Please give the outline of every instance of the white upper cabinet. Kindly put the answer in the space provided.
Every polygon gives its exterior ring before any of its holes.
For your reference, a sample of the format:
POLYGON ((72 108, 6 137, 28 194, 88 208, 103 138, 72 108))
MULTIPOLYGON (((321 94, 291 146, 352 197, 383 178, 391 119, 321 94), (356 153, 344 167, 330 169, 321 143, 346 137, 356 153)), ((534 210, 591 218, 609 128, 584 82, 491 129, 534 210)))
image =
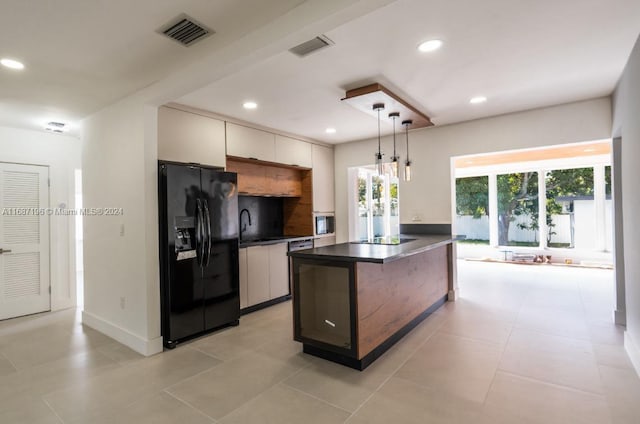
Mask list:
POLYGON ((267 161, 275 162, 275 134, 227 122, 226 125, 226 151, 227 155, 240 157, 257 159, 267 161))
POLYGON ((334 155, 333 148, 312 144, 313 174, 313 208, 314 212, 331 212, 335 211, 334 194, 334 155))
POLYGON ((275 137, 275 150, 276 162, 284 164, 310 168, 312 167, 312 145, 306 142, 288 137, 277 135, 275 137))
POLYGON ((226 163, 225 152, 225 125, 223 121, 163 106, 158 109, 158 159, 163 160, 187 163, 199 163, 205 165, 224 167, 226 163))

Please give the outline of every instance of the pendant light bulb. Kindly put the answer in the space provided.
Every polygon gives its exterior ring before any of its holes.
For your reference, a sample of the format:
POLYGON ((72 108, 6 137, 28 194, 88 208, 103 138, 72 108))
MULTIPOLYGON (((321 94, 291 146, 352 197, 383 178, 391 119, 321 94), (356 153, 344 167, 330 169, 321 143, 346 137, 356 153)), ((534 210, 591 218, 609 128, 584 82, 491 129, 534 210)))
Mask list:
POLYGON ((376 170, 378 174, 378 175, 382 175, 384 172, 384 165, 382 159, 382 154, 378 153, 376 153, 375 156, 375 160, 376 170))
POLYGON ((411 181, 411 161, 407 160, 405 163, 404 174, 404 180, 408 182, 411 181))
POLYGON ((384 109, 384 103, 377 103, 373 105, 373 110, 377 111, 378 123, 378 150, 375 156, 375 163, 378 175, 382 175, 384 173, 382 157, 383 155, 381 151, 381 142, 380 119, 380 111, 384 109))
POLYGON ((396 152, 396 119, 401 115, 397 112, 393 112, 388 115, 393 120, 393 155, 391 158, 391 170, 393 177, 397 178, 398 174, 398 162, 400 158, 396 152))
POLYGON ((408 131, 409 125, 410 125, 414 122, 411 120, 406 120, 401 123, 405 126, 406 141, 407 153, 407 157, 405 161, 404 176, 404 180, 408 182, 411 181, 412 176, 411 173, 411 165, 412 163, 409 157, 409 142, 408 131))

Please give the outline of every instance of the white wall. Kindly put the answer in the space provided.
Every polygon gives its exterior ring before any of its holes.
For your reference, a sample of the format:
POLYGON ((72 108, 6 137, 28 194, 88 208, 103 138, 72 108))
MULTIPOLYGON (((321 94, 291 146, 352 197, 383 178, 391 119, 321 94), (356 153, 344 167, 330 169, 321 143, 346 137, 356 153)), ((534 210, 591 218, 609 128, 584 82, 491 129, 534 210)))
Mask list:
MULTIPOLYGON (((56 207, 64 203, 67 208, 75 208, 74 179, 74 170, 80 168, 80 140, 63 135, 4 127, 0 127, 0 161, 7 162, 42 165, 49 166, 50 189, 49 193, 50 203, 49 207, 56 207)), ((50 225, 50 250, 51 306, 52 310, 57 310, 75 306, 76 302, 75 243, 74 216, 51 216, 50 225)))
MULTIPOLYGON (((400 182, 400 217, 402 223, 411 223, 413 217, 418 217, 422 223, 451 223, 451 170, 450 157, 455 156, 545 146, 609 138, 611 134, 611 106, 610 97, 521 112, 457 124, 411 131, 409 135, 413 177, 413 182, 400 182)), ((335 169, 337 242, 348 241, 347 182, 347 168, 356 166, 371 165, 378 140, 371 139, 337 145, 335 149, 335 169)), ((384 137, 382 149, 387 159, 392 146, 391 137, 384 137)), ((404 155, 405 151, 402 146, 399 154, 404 155)))
POLYGON ((160 312, 157 211, 157 107, 252 64, 276 54, 313 36, 327 31, 361 15, 389 3, 394 0, 308 0, 297 7, 260 28, 203 55, 200 61, 184 67, 179 71, 152 85, 95 113, 83 121, 83 147, 82 154, 84 207, 123 207, 125 215, 113 217, 85 217, 84 222, 85 307, 83 322, 143 354, 148 355, 162 351, 160 328, 160 312), (125 299, 125 306, 121 308, 121 298, 125 299), (122 224, 125 231, 120 235, 122 224))
POLYGON ((83 199, 85 208, 123 208, 123 216, 85 216, 84 221, 85 304, 82 320, 88 325, 101 331, 145 355, 161 352, 158 269, 157 216, 157 153, 156 143, 157 109, 146 107, 141 99, 134 96, 123 100, 91 116, 83 122, 82 160, 83 166, 83 199))
MULTIPOLYGON (((638 211, 640 211, 640 192, 637 186, 640 179, 640 168, 637 163, 640 154, 640 39, 638 39, 614 95, 613 108, 614 136, 621 136, 622 140, 621 145, 620 166, 622 205, 622 227, 616 224, 616 234, 619 235, 623 226, 624 230, 624 276, 626 296, 626 318, 627 330, 625 334, 625 346, 639 374, 640 374, 640 263, 638 259, 640 255, 640 227, 638 223, 638 211)), ((614 179, 614 191, 617 186, 614 179)), ((615 245, 619 254, 619 246, 615 245)))

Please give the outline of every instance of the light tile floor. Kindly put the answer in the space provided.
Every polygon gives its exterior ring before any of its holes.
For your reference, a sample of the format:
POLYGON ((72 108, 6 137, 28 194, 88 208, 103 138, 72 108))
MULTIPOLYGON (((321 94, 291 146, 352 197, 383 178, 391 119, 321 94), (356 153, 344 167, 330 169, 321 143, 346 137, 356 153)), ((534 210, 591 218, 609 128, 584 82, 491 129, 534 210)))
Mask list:
POLYGON ((640 383, 622 347, 622 330, 611 323, 613 304, 613 275, 611 271, 482 263, 459 261, 460 299, 439 309, 363 373, 300 353, 301 345, 291 340, 291 303, 286 303, 242 317, 240 327, 223 330, 148 359, 79 323, 77 311, 69 310, 0 322, 0 423, 219 423, 470 423, 640 423, 640 383))

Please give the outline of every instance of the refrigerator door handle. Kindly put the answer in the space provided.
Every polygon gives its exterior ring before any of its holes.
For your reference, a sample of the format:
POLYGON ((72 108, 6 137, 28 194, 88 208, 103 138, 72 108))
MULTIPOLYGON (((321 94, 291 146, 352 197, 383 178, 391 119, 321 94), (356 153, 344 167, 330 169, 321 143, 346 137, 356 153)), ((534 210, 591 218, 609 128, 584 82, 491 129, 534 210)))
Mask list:
POLYGON ((196 243, 197 261, 199 266, 203 267, 204 251, 204 247, 203 232, 204 232, 202 204, 200 199, 196 199, 197 210, 196 211, 196 243))
POLYGON ((209 265, 211 253, 212 244, 211 237, 211 223, 210 214, 208 206, 208 201, 203 199, 204 215, 206 223, 206 246, 203 250, 205 255, 203 263, 205 267, 209 265))

